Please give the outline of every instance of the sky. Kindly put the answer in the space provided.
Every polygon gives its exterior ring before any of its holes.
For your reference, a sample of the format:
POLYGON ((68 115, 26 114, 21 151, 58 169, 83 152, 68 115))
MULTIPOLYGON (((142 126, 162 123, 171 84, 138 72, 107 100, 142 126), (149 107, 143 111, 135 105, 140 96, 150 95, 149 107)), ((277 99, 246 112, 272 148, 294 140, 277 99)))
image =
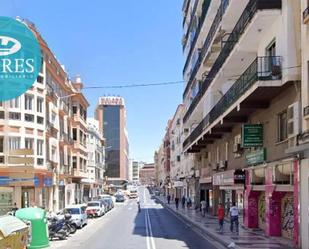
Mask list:
MULTIPOLYGON (((0 16, 5 16, 26 18, 33 22, 56 56, 60 63, 64 65, 70 76, 81 75, 85 87, 96 86, 109 86, 129 84, 170 82, 182 80, 183 57, 181 44, 182 30, 182 0, 92 0, 88 1, 80 0, 55 0, 51 1, 37 0, 1 0, 0 16)), ((127 112, 127 126, 130 148, 130 159, 153 162, 154 151, 161 145, 168 119, 172 117, 178 105, 182 102, 183 83, 171 85, 135 88, 109 89, 85 89, 83 92, 89 101, 88 117, 92 117, 99 97, 106 95, 122 96, 125 100, 127 112)))

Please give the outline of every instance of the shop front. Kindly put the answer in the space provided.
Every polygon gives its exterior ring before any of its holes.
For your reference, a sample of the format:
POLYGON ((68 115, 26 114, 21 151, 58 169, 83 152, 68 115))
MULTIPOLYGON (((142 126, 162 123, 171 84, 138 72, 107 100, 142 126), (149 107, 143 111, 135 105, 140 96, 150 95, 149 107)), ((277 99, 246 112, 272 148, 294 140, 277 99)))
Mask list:
POLYGON ((173 187, 174 193, 173 192, 175 199, 177 196, 180 200, 181 199, 183 190, 183 182, 181 181, 174 181, 173 183, 173 187))
POLYGON ((246 180, 245 203, 244 207, 245 211, 244 222, 245 226, 251 228, 259 228, 264 230, 266 235, 271 236, 281 236, 294 241, 296 246, 298 243, 298 165, 298 161, 291 158, 266 164, 253 166, 247 169, 246 180))
POLYGON ((214 204, 216 208, 220 202, 224 206, 226 215, 229 215, 229 210, 233 202, 235 202, 239 209, 241 215, 243 211, 244 195, 245 171, 240 169, 239 169, 237 170, 230 170, 214 174, 213 177, 214 195, 218 198, 213 198, 219 201, 214 204))
POLYGON ((200 195, 200 199, 201 201, 204 200, 206 201, 206 212, 207 212, 212 214, 214 210, 213 205, 213 191, 212 180, 212 176, 210 176, 210 169, 209 167, 207 168, 202 168, 201 171, 199 182, 200 195))

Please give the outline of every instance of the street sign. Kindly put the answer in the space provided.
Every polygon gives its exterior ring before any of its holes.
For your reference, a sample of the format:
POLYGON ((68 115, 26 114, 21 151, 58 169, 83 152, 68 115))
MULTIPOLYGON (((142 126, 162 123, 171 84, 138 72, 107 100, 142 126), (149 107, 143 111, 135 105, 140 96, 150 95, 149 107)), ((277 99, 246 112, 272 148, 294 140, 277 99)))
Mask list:
POLYGON ((263 125, 261 124, 245 124, 243 125, 242 126, 242 147, 245 148, 255 147, 259 147, 263 146, 263 125))
POLYGON ((259 149, 258 149, 249 153, 245 156, 247 165, 255 165, 260 164, 266 161, 266 148, 261 148, 259 149))

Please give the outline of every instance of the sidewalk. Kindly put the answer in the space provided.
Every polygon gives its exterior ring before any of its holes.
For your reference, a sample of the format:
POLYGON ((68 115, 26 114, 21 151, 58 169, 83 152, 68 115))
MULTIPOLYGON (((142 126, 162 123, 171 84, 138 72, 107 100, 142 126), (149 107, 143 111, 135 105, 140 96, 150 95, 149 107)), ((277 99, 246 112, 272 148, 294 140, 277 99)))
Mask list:
POLYGON ((219 242, 221 244, 227 247, 229 245, 234 242, 236 246, 232 248, 243 249, 250 249, 254 248, 269 249, 284 249, 293 248, 293 242, 287 239, 280 237, 269 237, 264 235, 263 231, 259 230, 248 229, 240 225, 239 230, 239 234, 233 233, 229 230, 230 225, 229 221, 225 220, 223 234, 218 231, 218 221, 216 217, 206 214, 205 218, 200 214, 199 210, 189 209, 182 209, 180 204, 178 211, 176 208, 174 202, 172 202, 168 205, 165 197, 161 196, 156 196, 157 200, 164 206, 171 211, 176 215, 186 222, 200 230, 208 236, 219 242))

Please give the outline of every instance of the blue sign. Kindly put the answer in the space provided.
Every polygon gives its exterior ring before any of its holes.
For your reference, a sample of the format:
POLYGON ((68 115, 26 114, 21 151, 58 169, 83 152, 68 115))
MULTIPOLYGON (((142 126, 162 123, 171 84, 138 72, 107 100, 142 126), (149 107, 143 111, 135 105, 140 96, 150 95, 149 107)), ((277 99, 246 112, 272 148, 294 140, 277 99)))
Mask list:
POLYGON ((16 98, 27 91, 33 85, 37 78, 41 68, 42 62, 42 58, 40 46, 34 33, 30 30, 26 24, 13 18, 0 16, 0 101, 4 101, 16 98))
POLYGON ((0 176, 0 186, 5 186, 9 185, 10 181, 10 178, 6 176, 0 176))
POLYGON ((52 186, 52 184, 53 182, 51 177, 44 177, 44 186, 48 187, 52 186))

